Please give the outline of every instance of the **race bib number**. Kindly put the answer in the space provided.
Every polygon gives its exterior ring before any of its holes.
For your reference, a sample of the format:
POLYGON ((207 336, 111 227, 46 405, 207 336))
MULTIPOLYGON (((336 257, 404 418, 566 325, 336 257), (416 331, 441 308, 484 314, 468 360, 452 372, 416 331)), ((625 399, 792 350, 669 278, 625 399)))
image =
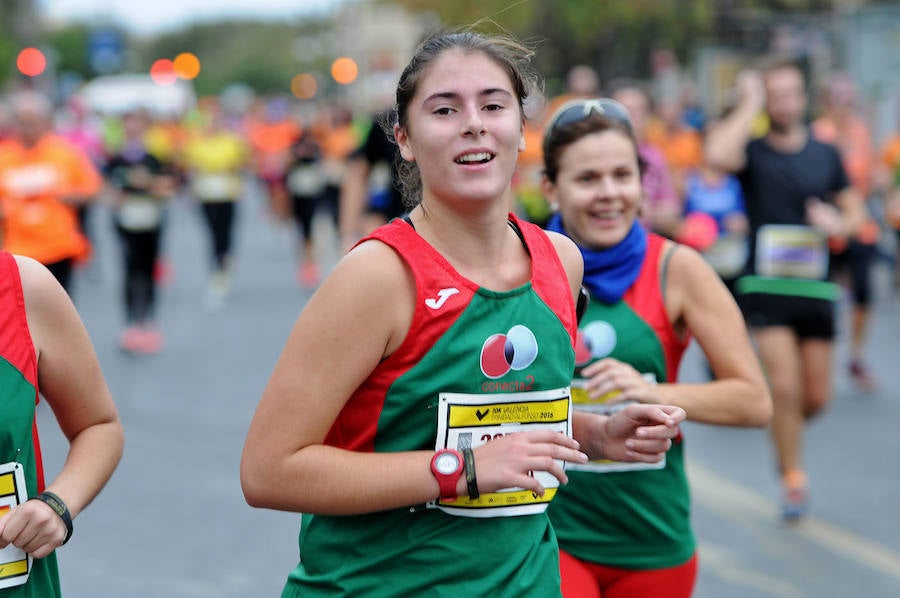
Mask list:
MULTIPOLYGON (((477 394, 441 393, 438 408, 438 431, 435 449, 453 448, 459 450, 466 448, 474 449, 506 435, 533 430, 550 430, 571 436, 571 408, 570 389, 567 387, 553 390, 495 394, 477 394)), ((548 472, 536 471, 532 473, 545 489, 544 496, 537 496, 529 490, 515 487, 482 494, 474 500, 462 495, 452 502, 435 501, 428 504, 452 515, 483 518, 528 515, 544 512, 556 493, 560 482, 548 472)))
POLYGON ((765 277, 818 280, 825 280, 828 270, 828 248, 825 236, 811 227, 796 225, 765 225, 757 232, 756 253, 756 274, 765 277))
POLYGON ((225 201, 234 199, 240 194, 240 179, 234 175, 222 173, 204 173, 195 175, 192 181, 192 191, 195 197, 201 201, 225 201))
MULTIPOLYGON (((636 402, 634 401, 614 401, 621 391, 615 390, 595 399, 590 398, 589 393, 586 387, 587 379, 577 378, 572 381, 572 395, 573 409, 608 416, 636 402)), ((567 463, 567 469, 597 473, 623 472, 662 469, 666 461, 664 456, 662 460, 656 463, 643 463, 621 462, 609 460, 594 460, 584 464, 572 463, 567 463)), ((656 377, 651 373, 641 375, 649 382, 656 383, 656 377)))
MULTIPOLYGON (((0 518, 6 516, 11 510, 24 503, 27 499, 27 494, 22 464, 11 462, 0 465, 0 518)), ((20 549, 11 544, 0 550, 0 589, 22 585, 26 583, 30 573, 33 558, 20 549)))
POLYGON ((734 278, 742 272, 747 262, 749 251, 748 238, 744 235, 729 234, 721 236, 708 248, 703 252, 703 256, 717 274, 724 279, 734 278))
POLYGON ((158 201, 152 198, 134 197, 127 197, 119 208, 117 214, 118 221, 125 230, 134 231, 145 231, 152 230, 159 227, 162 217, 162 207, 158 201))

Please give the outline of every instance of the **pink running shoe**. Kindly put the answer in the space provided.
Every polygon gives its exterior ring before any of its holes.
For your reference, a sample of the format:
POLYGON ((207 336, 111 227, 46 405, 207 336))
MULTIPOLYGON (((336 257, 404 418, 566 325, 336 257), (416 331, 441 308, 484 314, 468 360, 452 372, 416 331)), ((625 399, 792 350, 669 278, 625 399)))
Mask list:
POLYGON ((119 347, 124 351, 131 353, 135 353, 140 351, 142 340, 142 330, 136 326, 130 326, 121 333, 119 340, 119 347))
POLYGON ((140 331, 140 342, 138 351, 145 354, 157 354, 163 349, 164 343, 164 339, 161 333, 154 327, 150 326, 140 331))
POLYGON ((322 274, 319 265, 314 262, 304 262, 300 268, 297 275, 298 282, 303 286, 310 288, 316 287, 321 281, 322 274))

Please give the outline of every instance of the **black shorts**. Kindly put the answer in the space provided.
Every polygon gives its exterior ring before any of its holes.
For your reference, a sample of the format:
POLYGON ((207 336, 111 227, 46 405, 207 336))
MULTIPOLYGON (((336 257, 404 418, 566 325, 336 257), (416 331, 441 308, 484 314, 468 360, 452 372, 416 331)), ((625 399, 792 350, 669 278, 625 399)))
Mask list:
POLYGON ((831 255, 830 263, 832 279, 845 271, 849 277, 850 284, 854 305, 864 307, 870 305, 872 297, 870 266, 876 253, 875 245, 868 245, 852 240, 842 253, 831 255))
POLYGON ((761 293, 749 293, 738 296, 738 303, 748 325, 752 328, 761 328, 779 326, 786 326, 792 329, 799 339, 813 339, 832 340, 835 336, 835 302, 827 299, 789 295, 784 295, 761 293))

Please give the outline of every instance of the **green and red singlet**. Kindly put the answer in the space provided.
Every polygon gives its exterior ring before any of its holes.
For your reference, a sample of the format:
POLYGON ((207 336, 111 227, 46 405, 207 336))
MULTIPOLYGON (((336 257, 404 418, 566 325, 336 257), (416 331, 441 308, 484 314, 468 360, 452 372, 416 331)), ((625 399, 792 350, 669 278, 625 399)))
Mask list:
MULTIPOLYGON (((561 489, 548 511, 562 549, 583 561, 627 569, 654 569, 672 567, 688 561, 695 552, 696 543, 690 524, 690 494, 684 467, 683 439, 679 436, 666 456, 665 466, 660 469, 641 469, 600 473, 568 470, 569 483, 561 489)), ((682 355, 690 339, 680 338, 669 321, 661 289, 660 262, 666 242, 662 237, 650 233, 646 256, 639 277, 615 305, 592 300, 581 321, 579 333, 579 368, 607 356, 629 364, 644 375, 651 375, 660 383, 675 380, 682 355), (589 354, 581 356, 586 347, 589 354)))
MULTIPOLYGON (((436 250, 424 241, 407 222, 398 219, 376 231, 371 237, 391 246, 408 265, 416 282, 416 307, 408 335, 396 352, 383 361, 351 396, 327 436, 326 444, 360 452, 392 452, 436 449, 439 403, 449 394, 487 401, 467 413, 476 415, 461 424, 476 431, 472 446, 478 446, 478 425, 493 418, 494 431, 506 414, 531 408, 526 397, 568 388, 574 366, 575 311, 570 285, 552 243, 543 231, 510 215, 510 221, 520 232, 532 260, 532 279, 520 287, 503 293, 486 289, 461 276, 436 250)), ((558 547, 543 505, 538 513, 509 516, 456 516, 438 508, 412 507, 354 516, 304 515, 300 535, 300 563, 290 575, 282 596, 413 596, 424 595, 479 596, 490 595, 559 596, 558 547)), ((563 421, 553 425, 569 426, 572 413, 567 406, 563 421)), ((553 408, 534 412, 551 418, 553 408)))
MULTIPOLYGON (((23 472, 28 496, 33 496, 43 489, 44 484, 40 450, 35 422, 35 409, 38 398, 37 365, 35 352, 27 322, 21 281, 18 267, 13 256, 6 252, 0 252, 0 464, 19 464, 23 472)), ((0 589, 0 598, 51 598, 60 595, 59 580, 55 551, 43 559, 33 559, 26 583, 0 589)), ((0 517, 8 511, 8 507, 17 501, 10 491, 14 482, 12 473, 0 476, 0 517)), ((21 570, 19 559, 11 563, 7 555, 0 570, 17 572, 21 570)), ((6 582, 13 582, 13 577, 7 577, 6 582)), ((5 576, 0 571, 0 582, 5 576)), ((16 576, 16 582, 25 577, 16 576)), ((0 554, 9 555, 10 550, 0 554)))

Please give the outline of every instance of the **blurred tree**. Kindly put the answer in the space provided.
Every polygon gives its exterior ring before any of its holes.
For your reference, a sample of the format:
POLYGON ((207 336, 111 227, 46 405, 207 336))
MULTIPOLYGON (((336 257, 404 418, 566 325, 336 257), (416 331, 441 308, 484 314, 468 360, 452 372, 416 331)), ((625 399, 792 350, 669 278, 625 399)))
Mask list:
POLYGON ((547 93, 554 94, 561 91, 565 74, 571 66, 583 63, 595 66, 603 82, 620 75, 646 76, 650 73, 649 56, 655 48, 663 46, 672 48, 682 60, 688 59, 695 44, 710 36, 712 30, 714 0, 568 0, 564 2, 553 0, 534 0, 511 3, 507 0, 462 0, 451 3, 439 3, 432 0, 377 0, 388 3, 398 3, 414 11, 430 10, 438 13, 444 23, 453 26, 472 24, 487 29, 492 27, 491 21, 518 37, 537 46, 536 66, 547 79, 547 93))
POLYGON ((594 66, 603 82, 617 76, 647 77, 650 73, 650 56, 656 48, 667 47, 672 49, 683 64, 689 63, 701 46, 711 43, 741 47, 748 45, 760 46, 766 44, 769 30, 787 14, 824 13, 875 4, 876 0, 522 0, 458 0, 452 3, 433 0, 374 0, 386 4, 399 4, 413 11, 429 11, 437 14, 447 26, 472 25, 490 30, 492 21, 537 49, 535 65, 546 78, 547 92, 552 95, 561 91, 566 73, 571 66, 582 63, 594 66))
POLYGON ((49 31, 45 37, 45 44, 54 50, 57 71, 74 73, 83 78, 88 78, 93 75, 88 58, 88 43, 90 32, 89 27, 84 23, 71 24, 49 31))
POLYGON ((290 88, 291 79, 305 67, 294 53, 295 42, 305 29, 317 26, 321 29, 322 24, 305 22, 302 26, 283 22, 225 21, 216 23, 197 24, 185 29, 158 36, 139 49, 139 68, 147 68, 158 58, 174 58, 177 54, 187 51, 194 53, 199 58, 201 65, 200 73, 194 83, 200 95, 217 94, 230 84, 237 82, 245 83, 258 92, 287 92, 290 88))
POLYGON ((38 31, 36 15, 37 9, 35 0, 0 0, 0 89, 11 78, 16 76, 16 57, 21 48, 29 44, 37 43, 37 35, 38 31))

